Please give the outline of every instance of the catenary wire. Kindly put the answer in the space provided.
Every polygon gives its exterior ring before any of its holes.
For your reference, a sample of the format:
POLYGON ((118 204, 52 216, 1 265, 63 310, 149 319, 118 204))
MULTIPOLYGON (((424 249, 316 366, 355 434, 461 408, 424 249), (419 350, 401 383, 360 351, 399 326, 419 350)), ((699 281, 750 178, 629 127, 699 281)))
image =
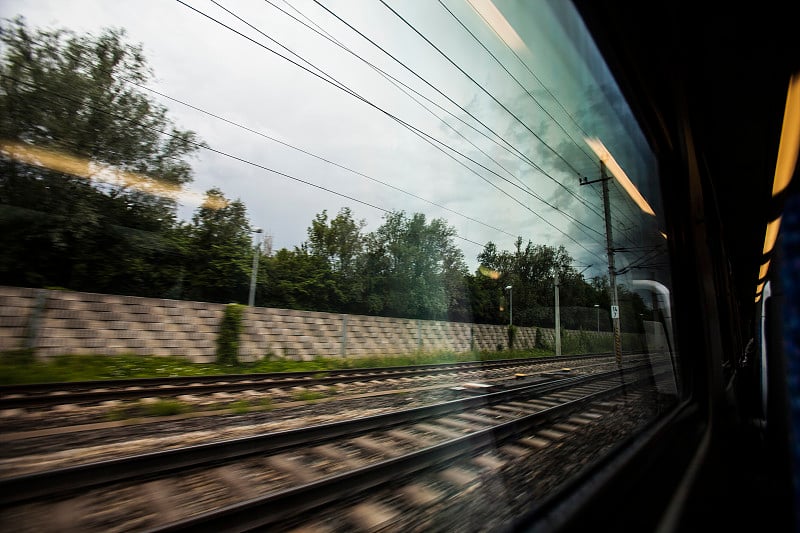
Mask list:
MULTIPOLYGON (((587 230, 601 237, 605 236, 601 232, 581 221, 565 211, 554 205, 539 195, 507 168, 487 153, 423 103, 407 91, 413 92, 446 112, 451 113, 426 97, 357 54, 330 36, 321 33, 274 4, 269 0, 264 1, 299 23, 330 41, 365 63, 383 76, 429 113, 438 119, 456 134, 503 170, 525 188, 525 192, 559 213, 579 226, 583 231, 587 230)), ((509 182, 505 178, 499 177, 505 181, 509 182)), ((299 13, 303 14, 294 8, 299 13)))
POLYGON ((529 157, 518 149, 469 111, 444 93, 433 84, 421 76, 413 69, 409 67, 373 40, 368 37, 362 32, 343 19, 337 14, 317 0, 313 1, 338 20, 371 44, 424 83, 489 131, 505 144, 525 163, 531 166, 553 182, 558 186, 564 189, 572 196, 599 217, 603 217, 593 206, 578 196, 570 189, 557 180, 529 158, 529 157))
POLYGON ((538 213, 483 176, 435 143, 437 143, 450 150, 503 180, 520 189, 520 187, 510 182, 504 177, 459 151, 406 122, 346 87, 341 86, 341 82, 335 82, 315 72, 239 31, 181 0, 176 0, 177 2, 268 51, 284 59, 305 71, 360 100, 384 114, 410 130, 444 153, 449 157, 466 168, 494 188, 511 199, 530 212, 588 253, 600 258, 600 256, 593 252, 538 213))
POLYGON ((591 154, 576 141, 572 137, 563 126, 539 101, 506 66, 466 25, 442 0, 437 0, 441 6, 458 24, 461 28, 469 34, 472 38, 508 75, 533 101, 567 137, 579 149, 584 153, 593 165, 599 168, 599 164, 595 160, 594 156, 591 154))
POLYGON ((448 207, 386 182, 337 162, 276 138, 237 122, 151 88, 134 80, 120 76, 119 79, 146 91, 194 110, 243 130, 249 132, 306 155, 384 186, 464 218, 511 237, 518 236, 507 231, 448 207))
MULTIPOLYGON (((231 159, 303 184, 372 208, 385 213, 389 213, 393 211, 335 190, 283 172, 212 147, 205 143, 181 138, 182 141, 199 149, 203 149, 231 159)), ((38 86, 38 89, 69 102, 80 105, 84 105, 93 110, 139 126, 148 130, 173 138, 179 138, 177 134, 168 132, 145 124, 125 116, 88 104, 84 101, 75 99, 60 93, 38 86)), ((484 247, 484 245, 455 233, 455 237, 480 247, 484 247)), ((11 80, 36 88, 35 84, 10 76, 6 77, 11 80)))
MULTIPOLYGON (((308 22, 302 21, 285 10, 277 6, 270 0, 263 0, 268 4, 304 26, 362 61, 381 74, 401 90, 431 113, 435 115, 433 111, 408 93, 410 91, 460 122, 510 154, 520 158, 523 162, 528 163, 510 148, 496 140, 421 93, 372 63, 345 46, 291 3, 287 0, 282 2, 308 22)), ((522 184, 533 196, 555 210, 560 212, 578 224, 603 237, 605 235, 575 219, 565 212, 539 196, 528 186, 500 163, 486 153, 441 117, 437 116, 442 122, 458 135, 522 184)), ((416 73, 412 71, 390 53, 377 44, 329 10, 324 8, 332 15, 414 75, 490 131, 497 137, 500 136, 471 113, 416 73)), ((584 134, 588 136, 572 116, 555 97, 550 91, 507 44, 503 41, 523 65, 584 134)), ((620 227, 622 236, 631 243, 636 243, 626 233, 627 227, 620 227)), ((627 213, 620 212, 632 225, 636 224, 627 213)), ((596 216, 601 215, 595 211, 596 216)))
MULTIPOLYGON (((383 5, 451 64, 456 68, 476 86, 520 124, 568 167, 577 175, 580 177, 581 173, 557 151, 548 144, 535 132, 514 113, 468 73, 415 27, 383 0, 378 1, 383 5)), ((593 209, 593 207, 574 193, 574 192, 563 184, 555 180, 564 189, 577 200, 582 203, 588 208, 593 209)))
MULTIPOLYGON (((333 84, 359 99, 371 105, 408 128, 409 127, 413 129, 414 133, 421 134, 430 139, 456 153, 513 186, 532 196, 560 213, 567 218, 571 220, 579 226, 593 232, 602 238, 603 234, 555 206, 545 200, 525 185, 520 181, 527 190, 523 189, 497 173, 461 152, 414 127, 408 124, 363 98, 356 91, 351 89, 341 82, 329 74, 325 73, 325 77, 333 82, 333 84)), ((265 33, 230 10, 221 5, 215 0, 209 0, 213 3, 238 20, 301 60, 305 63, 313 67, 316 71, 324 73, 324 71, 265 33)), ((456 131, 463 138, 513 177, 519 181, 517 177, 506 168, 468 140, 463 135, 456 131)), ((482 179, 505 194, 507 196, 512 197, 510 195, 487 180, 482 176, 475 174, 482 179)), ((416 102, 421 105, 429 112, 441 120, 442 119, 418 101, 406 93, 409 96, 416 102)), ((355 54, 354 54, 369 65, 380 71, 379 69, 355 54)), ((520 205, 533 212, 529 207, 520 203, 520 205)), ((445 154, 457 161, 451 154, 445 154)), ((544 218, 534 212, 538 216, 543 220, 544 218)), ((556 227, 546 221, 550 225, 555 228, 556 227)), ((441 150, 437 145, 436 148, 441 150)))
MULTIPOLYGON (((581 143, 575 140, 566 129, 542 104, 536 97, 478 37, 442 0, 437 0, 443 9, 458 23, 461 28, 469 34, 472 38, 506 73, 533 101, 567 137, 580 150, 584 153, 592 164, 599 169, 600 165, 595 161, 595 157, 584 148, 581 143)), ((555 96, 545 87, 539 78, 535 76, 532 71, 528 69, 538 82, 555 101, 555 96)), ((559 105, 569 116, 574 122, 574 118, 566 111, 560 101, 556 101, 559 105)), ((633 223, 632 219, 625 213, 621 213, 629 222, 633 223)), ((509 50, 513 50, 501 37, 500 39, 509 50)), ((522 61, 516 53, 514 52, 518 60, 522 61)), ((493 26, 489 25, 492 29, 497 34, 493 26)), ((594 207, 599 208, 596 204, 594 207)))

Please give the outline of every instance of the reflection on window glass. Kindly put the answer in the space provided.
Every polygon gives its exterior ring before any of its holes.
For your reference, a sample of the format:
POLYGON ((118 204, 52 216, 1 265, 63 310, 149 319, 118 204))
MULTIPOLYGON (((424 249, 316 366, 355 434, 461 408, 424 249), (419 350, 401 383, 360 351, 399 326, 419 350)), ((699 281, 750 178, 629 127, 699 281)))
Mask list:
MULTIPOLYGON (((0 109, 0 283, 4 305, 0 350, 27 353, 44 367, 58 356, 101 356, 96 364, 177 358, 209 372, 325 371, 346 366, 393 366, 518 358, 518 366, 451 373, 436 380, 387 385, 375 403, 336 410, 354 418, 466 398, 486 398, 479 411, 395 429, 395 435, 363 435, 346 445, 360 450, 332 460, 356 465, 436 445, 479 431, 497 431, 489 448, 476 443, 472 453, 402 475, 415 503, 391 506, 386 486, 354 497, 364 508, 340 519, 320 513, 329 525, 381 517, 399 527, 470 519, 477 530, 512 524, 539 500, 657 417, 680 395, 673 332, 666 229, 656 159, 572 4, 557 1, 457 0, 398 2, 247 1, 28 2, 9 0, 3 4, 0 109), (606 395, 527 426, 524 435, 506 435, 492 426, 601 391, 606 395), (528 390, 518 399, 486 395, 604 372, 614 375, 576 389, 528 390), (440 514, 434 503, 448 494, 461 503, 440 514), (554 356, 567 359, 539 364, 529 358, 554 356)), ((325 404, 375 392, 361 383, 282 393, 276 385, 257 402, 240 391, 231 398, 275 432, 300 426, 282 426, 279 403, 325 400, 325 404)), ((134 377, 116 366, 102 375, 48 375, 38 381, 134 377)))

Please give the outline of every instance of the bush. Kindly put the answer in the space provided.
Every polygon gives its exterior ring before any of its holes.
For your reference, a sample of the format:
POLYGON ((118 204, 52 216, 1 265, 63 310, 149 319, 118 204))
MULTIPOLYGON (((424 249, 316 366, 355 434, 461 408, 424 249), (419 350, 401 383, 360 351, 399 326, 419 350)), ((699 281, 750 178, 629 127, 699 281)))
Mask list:
POLYGON ((239 347, 239 337, 243 327, 242 322, 243 311, 245 306, 238 304, 228 304, 225 308, 217 340, 217 350, 216 355, 218 364, 230 366, 237 366, 239 363, 238 357, 239 347))
POLYGON ((513 325, 509 325, 507 329, 508 339, 508 347, 511 351, 514 347, 514 343, 517 333, 517 327, 513 325))

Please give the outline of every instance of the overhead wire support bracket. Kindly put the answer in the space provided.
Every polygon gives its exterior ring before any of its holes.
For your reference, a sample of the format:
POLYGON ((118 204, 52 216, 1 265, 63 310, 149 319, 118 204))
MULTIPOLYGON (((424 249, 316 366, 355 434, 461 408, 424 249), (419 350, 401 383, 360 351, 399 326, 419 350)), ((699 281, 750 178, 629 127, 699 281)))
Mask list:
POLYGON ((598 179, 590 181, 588 177, 579 177, 579 183, 581 186, 586 185, 603 182, 607 181, 611 179, 610 175, 609 177, 602 177, 598 179))

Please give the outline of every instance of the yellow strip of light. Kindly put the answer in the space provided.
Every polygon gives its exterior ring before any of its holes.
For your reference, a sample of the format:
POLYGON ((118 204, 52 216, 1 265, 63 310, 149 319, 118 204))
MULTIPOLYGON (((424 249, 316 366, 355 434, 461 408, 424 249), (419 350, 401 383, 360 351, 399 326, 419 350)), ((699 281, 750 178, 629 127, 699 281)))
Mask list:
POLYGON ((762 295, 760 292, 755 298, 755 303, 757 303, 761 300, 762 296, 762 295))
POLYGON ((790 80, 782 128, 772 192, 773 197, 777 196, 787 188, 791 180, 797 161, 800 148, 800 73, 793 76, 790 80))
POLYGON ((528 49, 518 34, 491 0, 467 0, 473 8, 494 31, 502 38, 505 43, 517 52, 521 52, 528 49))
POLYGON ((642 211, 650 215, 655 216, 655 212, 636 187, 600 140, 596 138, 584 138, 585 141, 598 157, 602 161, 626 192, 642 211))
POLYGON ((5 156, 22 163, 90 180, 126 187, 146 193, 168 198, 195 201, 202 201, 204 206, 214 209, 224 208, 228 203, 224 200, 207 197, 196 192, 183 189, 180 185, 173 184, 140 174, 127 171, 62 152, 11 141, 0 141, 0 150, 5 156))
POLYGON ((769 270, 770 263, 771 261, 769 260, 767 261, 761 265, 759 273, 759 280, 764 280, 769 270))
POLYGON ((778 217, 778 218, 768 223, 765 238, 763 250, 763 255, 766 255, 770 253, 774 247, 779 231, 781 221, 782 217, 778 217))

